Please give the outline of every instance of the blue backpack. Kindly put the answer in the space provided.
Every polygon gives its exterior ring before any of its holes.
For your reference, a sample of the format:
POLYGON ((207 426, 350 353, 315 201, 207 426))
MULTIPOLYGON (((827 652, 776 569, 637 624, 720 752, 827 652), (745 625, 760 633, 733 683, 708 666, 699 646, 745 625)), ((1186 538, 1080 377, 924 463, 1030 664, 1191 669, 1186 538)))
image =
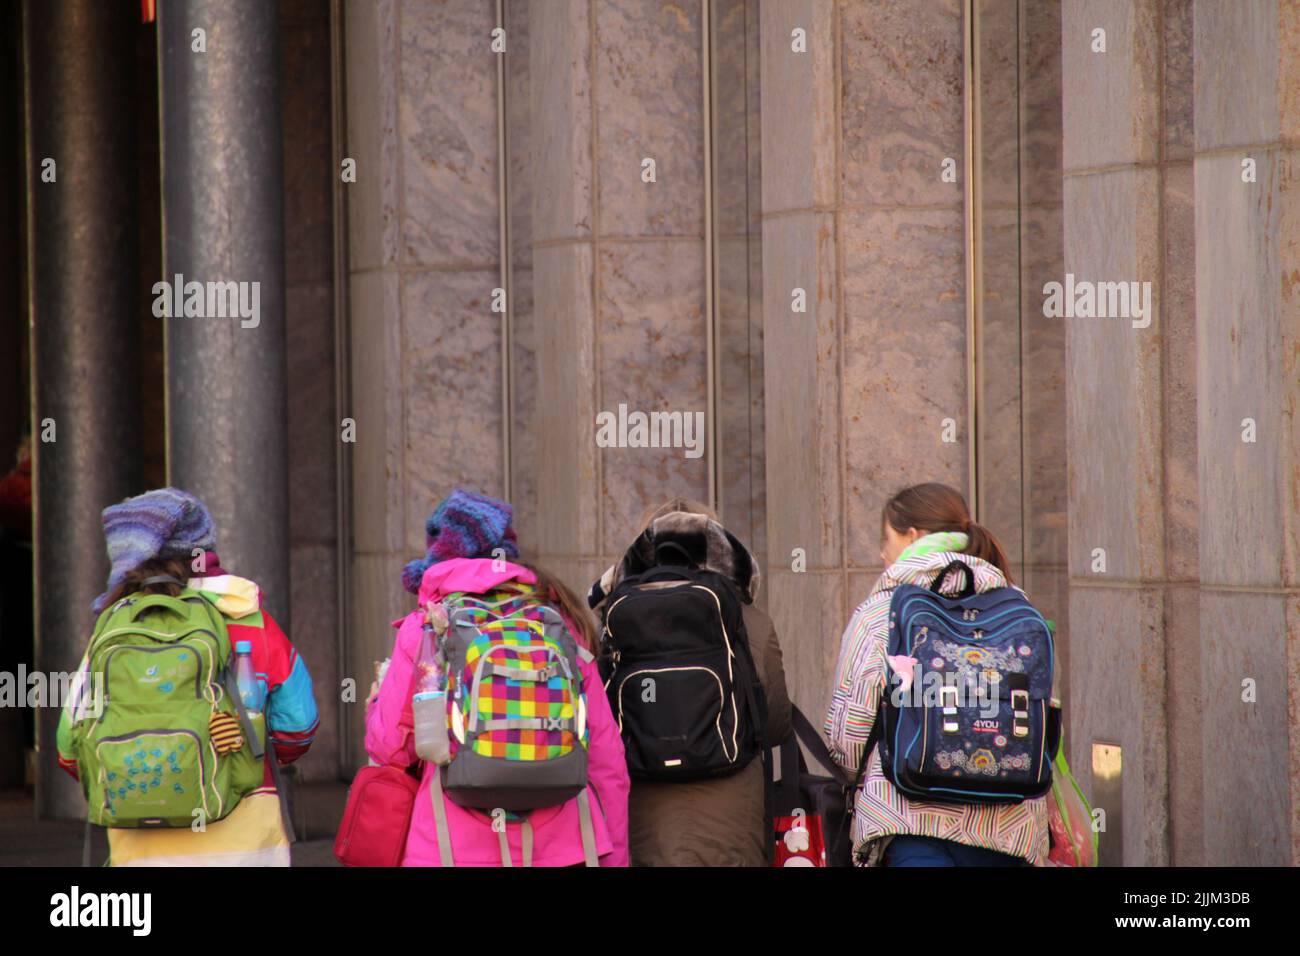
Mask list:
POLYGON ((883 774, 908 798, 953 803, 1016 803, 1045 794, 1051 788, 1053 760, 1060 736, 1060 709, 1051 705, 1054 661, 1052 629, 1018 588, 1003 587, 975 595, 973 570, 963 561, 953 561, 937 575, 930 589, 901 584, 892 594, 888 642, 889 676, 873 736, 878 736, 883 774), (965 574, 964 585, 955 597, 944 596, 939 589, 951 573, 965 574))

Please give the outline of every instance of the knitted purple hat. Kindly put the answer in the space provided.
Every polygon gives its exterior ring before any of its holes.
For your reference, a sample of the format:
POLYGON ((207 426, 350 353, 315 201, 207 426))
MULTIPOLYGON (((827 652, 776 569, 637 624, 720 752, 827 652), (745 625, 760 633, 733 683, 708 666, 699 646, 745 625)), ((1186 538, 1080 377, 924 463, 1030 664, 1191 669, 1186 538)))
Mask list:
POLYGON ((516 534, 511 526, 513 510, 509 504, 487 496, 457 488, 438 506, 425 523, 427 554, 410 562, 403 569, 402 582, 405 589, 412 594, 418 593, 424 571, 433 564, 453 558, 496 557, 494 553, 498 548, 504 558, 519 558, 516 534))
POLYGON ((204 504, 194 496, 176 488, 164 488, 147 492, 103 509, 102 520, 108 554, 112 565, 106 591, 93 601, 92 608, 97 615, 106 606, 108 597, 132 570, 155 558, 189 558, 195 549, 215 551, 216 536, 211 515, 204 504))

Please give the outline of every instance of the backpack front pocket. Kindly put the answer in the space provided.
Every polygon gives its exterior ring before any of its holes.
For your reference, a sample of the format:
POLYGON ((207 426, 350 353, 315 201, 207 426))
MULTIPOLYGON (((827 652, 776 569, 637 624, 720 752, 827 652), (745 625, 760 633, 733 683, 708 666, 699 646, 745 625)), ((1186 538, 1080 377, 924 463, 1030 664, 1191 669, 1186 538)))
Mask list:
MULTIPOLYGON (((204 752, 204 743, 198 732, 182 729, 153 729, 99 739, 95 745, 100 777, 90 787, 92 822, 111 827, 188 826, 196 817, 194 811, 201 810, 205 821, 218 819, 224 814, 211 781, 213 768, 210 755, 204 752)), ((159 723, 168 719, 159 715, 159 723)))
POLYGON ((635 668, 620 679, 616 696, 619 725, 627 748, 629 770, 638 775, 663 779, 692 778, 727 771, 734 765, 738 753, 736 704, 718 669, 705 663, 635 668))
POLYGON ((1046 703, 1037 699, 1026 704, 1029 715, 1024 736, 1015 736, 1015 711, 1010 703, 1000 700, 994 713, 961 710, 955 715, 946 715, 941 707, 914 708, 902 713, 898 725, 899 751, 895 768, 899 788, 917 795, 928 793, 958 801, 1013 802, 1042 794, 1051 781, 1046 755, 1046 703))

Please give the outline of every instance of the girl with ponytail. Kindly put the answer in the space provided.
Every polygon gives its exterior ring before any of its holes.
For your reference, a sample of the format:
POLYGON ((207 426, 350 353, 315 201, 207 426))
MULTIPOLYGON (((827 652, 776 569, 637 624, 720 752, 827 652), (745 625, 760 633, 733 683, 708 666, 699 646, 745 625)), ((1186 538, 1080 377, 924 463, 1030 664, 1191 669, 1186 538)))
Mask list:
MULTIPOLYGON (((1045 861, 1048 854, 1048 814, 1044 797, 1002 806, 911 802, 883 776, 878 752, 864 753, 886 688, 888 670, 887 651, 893 590, 905 583, 929 588, 941 571, 956 559, 971 568, 976 594, 1012 585, 1008 558, 993 533, 972 520, 963 495, 941 483, 925 483, 902 489, 887 501, 882 511, 881 556, 885 568, 865 602, 858 608, 843 635, 825 728, 832 755, 851 775, 866 767, 855 796, 852 833, 855 859, 859 865, 922 866, 1017 866, 1045 861)), ((940 583, 945 591, 956 586, 952 583, 940 583)))
POLYGON ((966 535, 967 541, 963 546, 952 550, 977 557, 995 566, 1009 583, 1013 583, 1009 563, 1000 544, 991 532, 971 519, 964 497, 949 486, 934 482, 911 486, 896 493, 884 506, 882 518, 882 558, 886 566, 892 565, 905 548, 924 536, 933 534, 966 535))

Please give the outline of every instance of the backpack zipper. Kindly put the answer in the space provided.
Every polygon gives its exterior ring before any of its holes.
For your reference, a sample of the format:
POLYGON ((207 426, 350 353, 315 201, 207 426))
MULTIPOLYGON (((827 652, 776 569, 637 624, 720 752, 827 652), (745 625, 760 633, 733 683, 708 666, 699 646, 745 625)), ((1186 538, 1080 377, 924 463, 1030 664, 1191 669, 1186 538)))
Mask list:
POLYGON ((720 725, 722 715, 725 710, 726 694, 720 676, 711 669, 701 665, 689 665, 688 666, 661 668, 643 668, 630 671, 619 684, 617 693, 619 706, 618 719, 620 735, 623 731, 624 708, 623 703, 623 691, 627 681, 639 674, 662 673, 681 671, 701 670, 713 677, 718 686, 720 698, 718 714, 715 720, 715 729, 729 763, 734 763, 738 756, 738 746, 735 740, 736 733, 735 726, 738 722, 738 714, 735 707, 734 692, 732 696, 733 714, 732 752, 728 756, 725 737, 720 725))
MULTIPOLYGON (((100 749, 104 744, 124 741, 147 734, 162 736, 179 735, 190 737, 194 741, 199 770, 200 783, 199 790, 205 817, 211 819, 208 809, 207 791, 208 781, 205 773, 201 738, 195 732, 182 729, 155 729, 136 731, 132 733, 103 738, 98 741, 95 748, 96 757, 100 759, 100 776, 98 783, 107 790, 107 781, 104 777, 105 771, 100 749)), ((218 804, 218 820, 223 806, 219 792, 215 794, 218 804)))

